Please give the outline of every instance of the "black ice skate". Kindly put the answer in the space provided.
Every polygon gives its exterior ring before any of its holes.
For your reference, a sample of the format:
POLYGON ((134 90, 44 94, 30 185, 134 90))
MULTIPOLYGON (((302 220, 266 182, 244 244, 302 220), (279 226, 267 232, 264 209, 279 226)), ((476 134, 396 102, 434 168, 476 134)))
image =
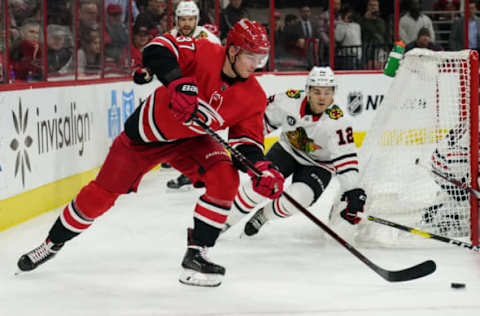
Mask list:
POLYGON ((63 243, 59 244, 55 244, 50 241, 48 239, 38 247, 23 255, 19 258, 17 265, 20 270, 20 272, 24 272, 33 270, 40 265, 54 257, 59 250, 63 247, 63 243))
POLYGON ((220 285, 225 274, 225 268, 210 261, 206 256, 207 247, 203 247, 190 245, 187 250, 182 262, 183 273, 181 275, 179 279, 180 282, 187 285, 210 287, 215 287, 220 285))
POLYGON ((175 179, 172 179, 167 182, 167 187, 170 189, 174 190, 187 191, 193 189, 191 180, 187 177, 185 175, 181 174, 180 176, 175 179))
POLYGON ((245 235, 250 236, 252 236, 258 233, 261 227, 266 223, 268 219, 265 217, 264 212, 262 207, 261 209, 256 212, 249 221, 245 224, 244 231, 245 235))

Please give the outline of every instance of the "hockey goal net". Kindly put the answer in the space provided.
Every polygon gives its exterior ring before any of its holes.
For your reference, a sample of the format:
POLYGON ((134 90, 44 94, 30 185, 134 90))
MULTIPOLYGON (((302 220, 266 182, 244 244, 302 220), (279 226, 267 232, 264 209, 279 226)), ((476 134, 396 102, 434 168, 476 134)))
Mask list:
MULTIPOLYGON (((435 234, 466 240, 478 245, 478 200, 467 191, 459 188, 433 174, 432 168, 448 177, 461 181, 474 189, 478 189, 478 52, 468 50, 456 52, 438 52, 416 49, 406 54, 385 98, 360 149, 361 184, 368 195, 366 213, 435 234)), ((416 246, 424 244, 421 237, 364 220, 355 233, 354 239, 360 244, 366 243, 383 246, 416 246)))

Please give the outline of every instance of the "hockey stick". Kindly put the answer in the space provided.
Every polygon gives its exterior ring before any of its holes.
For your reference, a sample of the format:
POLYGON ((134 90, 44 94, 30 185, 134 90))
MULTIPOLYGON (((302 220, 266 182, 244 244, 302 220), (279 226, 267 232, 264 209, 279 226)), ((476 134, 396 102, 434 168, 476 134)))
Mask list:
MULTIPOLYGON (((393 271, 384 269, 376 265, 341 237, 325 224, 312 214, 287 193, 283 191, 283 196, 291 203, 302 213, 339 243, 376 273, 389 282, 398 282, 411 280, 426 276, 432 273, 436 270, 436 265, 434 261, 429 260, 414 266, 403 270, 393 271)), ((213 130, 206 124, 196 117, 193 120, 226 149, 230 152, 233 157, 237 159, 240 163, 252 171, 258 176, 263 175, 243 154, 231 146, 225 141, 213 130)))
POLYGON ((434 169, 429 168, 421 163, 419 158, 418 157, 415 161, 416 165, 421 167, 426 170, 454 185, 469 192, 473 195, 478 199, 480 199, 480 191, 474 189, 459 181, 455 179, 452 179, 442 174, 438 171, 434 169))
POLYGON ((388 226, 414 234, 427 238, 433 239, 454 245, 459 247, 477 252, 480 252, 480 247, 476 246, 472 244, 442 236, 431 233, 426 232, 407 226, 389 221, 384 219, 369 215, 365 215, 362 217, 367 217, 368 220, 384 225, 388 226))

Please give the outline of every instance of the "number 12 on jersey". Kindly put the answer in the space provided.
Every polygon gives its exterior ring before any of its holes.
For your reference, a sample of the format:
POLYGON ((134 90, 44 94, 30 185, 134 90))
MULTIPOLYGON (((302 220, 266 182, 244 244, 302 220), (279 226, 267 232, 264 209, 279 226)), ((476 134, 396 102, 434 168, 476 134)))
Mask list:
POLYGON ((352 127, 348 127, 344 129, 346 130, 338 129, 336 132, 339 138, 338 145, 342 145, 349 144, 354 142, 353 133, 353 129, 352 127))

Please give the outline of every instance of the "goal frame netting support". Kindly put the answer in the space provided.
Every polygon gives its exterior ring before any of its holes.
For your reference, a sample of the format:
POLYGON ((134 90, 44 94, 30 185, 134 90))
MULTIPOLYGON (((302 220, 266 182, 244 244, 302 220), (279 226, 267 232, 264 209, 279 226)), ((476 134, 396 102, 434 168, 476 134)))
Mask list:
MULTIPOLYGON (((479 56, 477 51, 469 50, 454 52, 435 52, 424 49, 415 49, 407 53, 368 131, 359 152, 360 174, 360 185, 367 193, 366 213, 425 231, 452 238, 458 237, 468 239, 474 245, 479 245, 479 202, 475 196, 460 188, 450 187, 440 178, 430 171, 440 169, 473 189, 478 191, 479 127, 479 83, 479 56), (424 170, 414 164, 419 160, 428 167, 424 170)), ((368 222, 352 233, 357 244, 368 246, 394 246, 419 247, 428 246, 417 239, 412 239, 390 228, 368 222)), ((339 221, 334 216, 332 225, 339 221)))
MULTIPOLYGON (((471 135, 476 135, 477 137, 470 137, 471 173, 472 175, 470 187, 478 191, 478 179, 477 175, 479 170, 478 166, 479 152, 479 108, 478 110, 479 102, 478 98, 479 96, 479 86, 478 82, 479 78, 479 56, 477 51, 471 50, 469 55, 470 69, 471 73, 470 74, 470 121, 471 135)), ((471 241, 475 246, 479 246, 479 229, 480 231, 479 218, 478 199, 471 194, 470 203, 471 210, 470 208, 471 241)))

